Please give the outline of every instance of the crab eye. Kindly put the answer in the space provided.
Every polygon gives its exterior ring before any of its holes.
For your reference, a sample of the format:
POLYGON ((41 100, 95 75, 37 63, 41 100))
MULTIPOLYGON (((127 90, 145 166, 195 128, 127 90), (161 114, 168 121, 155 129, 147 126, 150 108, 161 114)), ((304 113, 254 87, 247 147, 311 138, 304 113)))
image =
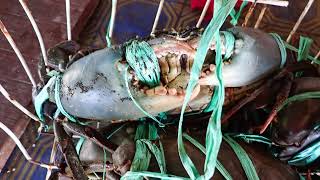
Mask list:
POLYGON ((180 57, 180 62, 181 68, 186 69, 187 65, 187 61, 188 57, 187 54, 182 54, 180 57))

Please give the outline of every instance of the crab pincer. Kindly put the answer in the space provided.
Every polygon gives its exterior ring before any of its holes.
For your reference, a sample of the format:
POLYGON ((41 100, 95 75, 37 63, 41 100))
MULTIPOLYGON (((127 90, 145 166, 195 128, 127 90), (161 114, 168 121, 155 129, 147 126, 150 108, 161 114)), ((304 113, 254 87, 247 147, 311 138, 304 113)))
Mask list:
MULTIPOLYGON (((198 42, 201 36, 201 33, 182 40, 171 34, 162 34, 155 38, 148 39, 144 43, 151 47, 155 58, 159 68, 159 82, 152 86, 147 85, 131 65, 128 69, 128 61, 123 46, 115 46, 96 51, 72 63, 65 71, 62 77, 59 97, 66 112, 74 116, 88 119, 105 121, 137 119, 147 116, 140 110, 142 109, 152 115, 156 115, 162 112, 178 112, 174 110, 181 108, 185 95, 185 90, 188 84, 198 42), (136 107, 136 101, 141 108, 136 107)), ((249 85, 265 77, 280 68, 281 60, 281 53, 275 40, 269 35, 258 30, 237 27, 228 30, 235 38, 235 45, 228 61, 224 64, 222 73, 226 87, 239 87, 249 85)), ((192 106, 191 110, 200 110, 199 107, 203 107, 209 102, 213 92, 214 85, 216 85, 215 72, 215 66, 213 63, 214 50, 215 46, 213 42, 204 64, 200 77, 199 82, 193 92, 191 101, 188 104, 192 106)), ((142 72, 147 73, 155 69, 146 68, 142 72)), ((221 37, 225 37, 222 33, 221 37)), ((227 53, 225 49, 223 53, 227 53)))

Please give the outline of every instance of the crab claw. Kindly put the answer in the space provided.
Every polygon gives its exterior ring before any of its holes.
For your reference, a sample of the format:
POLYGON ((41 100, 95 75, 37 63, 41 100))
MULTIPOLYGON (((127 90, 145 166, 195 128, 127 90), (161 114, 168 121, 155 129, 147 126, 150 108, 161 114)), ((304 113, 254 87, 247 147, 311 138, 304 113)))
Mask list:
MULTIPOLYGON (((129 95, 124 76, 126 70, 125 65, 122 61, 121 50, 115 47, 99 50, 74 62, 65 72, 62 78, 60 93, 60 97, 62 105, 67 112, 74 116, 88 119, 109 121, 114 120, 122 120, 137 119, 146 116, 136 106, 129 95)), ((159 86, 152 89, 140 86, 136 81, 132 71, 128 78, 129 84, 129 89, 133 97, 140 105, 144 110, 153 115, 157 115, 161 112, 165 112, 181 106, 184 99, 184 92, 180 87, 186 87, 187 83, 185 78, 182 84, 174 81, 166 86, 159 86)), ((200 92, 199 86, 194 89, 193 98, 200 92)))
MULTIPOLYGON (((275 39, 270 35, 259 30, 248 28, 244 28, 236 27, 229 30, 235 35, 236 40, 234 53, 231 57, 231 62, 223 64, 222 73, 225 87, 239 87, 243 86, 248 85, 268 75, 276 70, 280 68, 281 56, 280 51, 275 39)), ((218 85, 218 81, 216 77, 215 71, 210 71, 212 72, 199 80, 199 85, 218 85)))

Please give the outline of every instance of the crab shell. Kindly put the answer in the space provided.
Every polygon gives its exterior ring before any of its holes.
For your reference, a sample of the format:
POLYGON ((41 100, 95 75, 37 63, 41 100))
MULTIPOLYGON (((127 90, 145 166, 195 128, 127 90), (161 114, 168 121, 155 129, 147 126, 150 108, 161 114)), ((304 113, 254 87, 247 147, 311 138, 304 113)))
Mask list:
MULTIPOLYGON (((123 63, 122 49, 115 47, 99 50, 74 62, 65 72, 62 78, 61 91, 60 96, 63 107, 68 113, 74 116, 94 120, 101 120, 106 121, 136 119, 146 116, 135 105, 129 95, 125 83, 124 76, 125 70, 123 63)), ((229 87, 238 87, 250 84, 262 78, 278 69, 280 65, 280 52, 275 40, 269 35, 260 31, 246 28, 234 28, 230 30, 235 35, 236 39, 242 39, 244 43, 232 57, 231 64, 223 66, 223 75, 225 84, 229 87)), ((149 96, 133 87, 129 78, 129 88, 133 96, 143 109, 152 115, 156 115, 161 112, 173 111, 175 109, 181 107, 184 97, 175 95, 149 96)), ((207 85, 197 86, 193 93, 193 100, 188 104, 192 104, 196 107, 201 107, 209 102, 212 95, 212 89, 215 84, 210 83, 207 85)), ((189 73, 181 73, 172 83, 182 84, 186 88, 189 78, 189 73)), ((153 45, 152 47, 159 46, 157 47, 165 46, 166 40, 167 39, 163 38, 158 41, 164 44, 153 45)), ((177 40, 169 42, 179 44, 187 42, 177 40)), ((188 55, 189 61, 194 56, 188 55)), ((209 77, 215 76, 213 72, 209 77)))

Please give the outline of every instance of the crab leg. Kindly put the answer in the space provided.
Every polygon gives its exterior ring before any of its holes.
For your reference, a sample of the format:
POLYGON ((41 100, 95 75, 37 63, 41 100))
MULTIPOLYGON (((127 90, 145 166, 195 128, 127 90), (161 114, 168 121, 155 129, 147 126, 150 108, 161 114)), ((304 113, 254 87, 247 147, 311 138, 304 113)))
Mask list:
POLYGON ((86 138, 91 140, 101 147, 105 149, 111 153, 113 153, 117 147, 115 144, 107 140, 98 132, 94 129, 88 126, 84 126, 80 125, 70 122, 64 122, 63 125, 66 129, 71 131, 71 132, 81 136, 87 137, 86 138))
POLYGON ((292 88, 292 83, 293 77, 292 73, 290 73, 287 75, 289 80, 286 80, 284 85, 282 86, 279 94, 277 95, 276 102, 271 111, 271 112, 268 117, 261 129, 260 131, 260 135, 261 134, 265 131, 268 126, 276 116, 278 111, 278 109, 284 102, 288 97, 290 92, 291 86, 292 88))
POLYGON ((72 138, 67 134, 60 123, 56 119, 53 123, 54 131, 54 133, 61 151, 64 155, 66 162, 68 166, 71 170, 74 178, 78 180, 85 180, 88 178, 87 177, 84 170, 82 165, 76 152, 76 150, 73 144, 72 138))
POLYGON ((272 83, 277 80, 283 77, 287 72, 288 71, 284 70, 280 72, 280 73, 270 80, 269 80, 263 85, 257 89, 249 96, 243 99, 239 102, 226 113, 223 117, 221 122, 222 124, 227 122, 232 115, 234 114, 245 105, 252 101, 257 97, 264 91, 271 86, 272 83))

